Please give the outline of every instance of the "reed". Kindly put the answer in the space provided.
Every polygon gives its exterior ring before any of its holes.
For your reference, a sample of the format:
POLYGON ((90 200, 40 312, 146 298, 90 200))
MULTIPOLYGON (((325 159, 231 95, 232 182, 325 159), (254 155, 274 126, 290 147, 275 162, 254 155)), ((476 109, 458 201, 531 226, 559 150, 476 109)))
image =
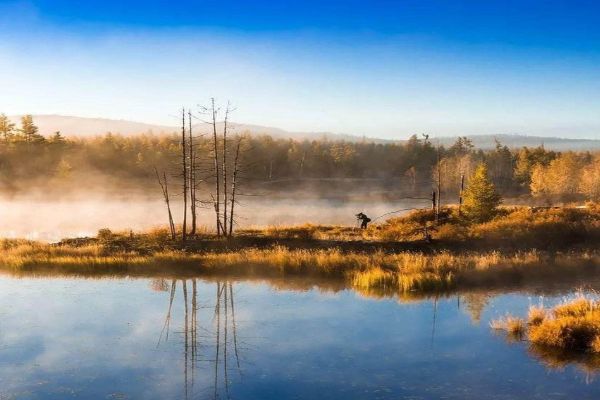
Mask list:
POLYGON ((492 329, 506 331, 508 335, 513 338, 522 338, 526 331, 526 324, 524 320, 520 318, 507 314, 507 315, 498 319, 491 321, 490 325, 492 329))
POLYGON ((201 275, 226 275, 246 277, 272 277, 301 276, 337 279, 362 290, 383 290, 400 294, 412 292, 433 292, 469 287, 508 287, 529 282, 539 282, 545 279, 572 279, 590 275, 600 264, 600 256, 594 253, 576 254, 548 254, 535 251, 511 253, 507 255, 497 252, 478 253, 474 252, 455 254, 445 251, 428 254, 417 252, 386 253, 382 251, 366 252, 349 252, 338 249, 291 249, 281 246, 266 248, 245 248, 237 251, 205 252, 190 253, 182 250, 136 251, 101 243, 82 245, 55 245, 24 241, 1 241, 0 268, 11 271, 25 271, 46 270, 99 273, 103 271, 143 274, 162 270, 201 275))
MULTIPOLYGON (((576 298, 562 303, 550 309, 535 307, 530 309, 527 326, 523 325, 523 331, 531 343, 541 349, 546 348, 564 351, 574 351, 583 353, 600 354, 600 304, 598 300, 580 295, 576 298)), ((502 329, 510 331, 517 328, 510 324, 518 318, 509 315, 492 322, 493 329, 502 329)))

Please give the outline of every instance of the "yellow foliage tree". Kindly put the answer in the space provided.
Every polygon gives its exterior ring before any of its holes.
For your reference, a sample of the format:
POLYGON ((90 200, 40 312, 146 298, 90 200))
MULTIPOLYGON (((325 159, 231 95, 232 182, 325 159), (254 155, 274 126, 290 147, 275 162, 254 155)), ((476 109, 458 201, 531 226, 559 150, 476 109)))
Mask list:
POLYGON ((595 201, 600 201, 600 155, 596 155, 593 162, 585 167, 583 170, 581 178, 580 190, 585 194, 588 199, 595 201))

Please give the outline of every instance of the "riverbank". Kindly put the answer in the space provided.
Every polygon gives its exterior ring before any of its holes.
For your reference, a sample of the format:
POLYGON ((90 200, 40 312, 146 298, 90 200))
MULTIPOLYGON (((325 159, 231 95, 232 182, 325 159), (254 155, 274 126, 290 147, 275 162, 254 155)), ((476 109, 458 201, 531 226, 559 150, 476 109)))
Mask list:
POLYGON ((0 244, 0 269, 15 272, 20 271, 148 276, 157 276, 173 273, 198 276, 221 276, 261 278, 299 276, 339 280, 363 291, 390 291, 399 293, 443 291, 474 287, 511 287, 529 283, 556 280, 571 280, 575 282, 600 273, 600 212, 597 206, 591 205, 585 208, 539 209, 514 208, 502 210, 498 218, 483 224, 469 224, 453 215, 454 209, 443 209, 443 224, 430 226, 431 211, 419 211, 361 231, 350 227, 305 225, 240 231, 235 238, 218 238, 209 234, 202 234, 183 243, 171 240, 168 231, 161 229, 143 233, 100 231, 95 238, 66 239, 54 245, 22 240, 3 240, 0 244), (425 225, 432 236, 432 240, 424 240, 425 225))

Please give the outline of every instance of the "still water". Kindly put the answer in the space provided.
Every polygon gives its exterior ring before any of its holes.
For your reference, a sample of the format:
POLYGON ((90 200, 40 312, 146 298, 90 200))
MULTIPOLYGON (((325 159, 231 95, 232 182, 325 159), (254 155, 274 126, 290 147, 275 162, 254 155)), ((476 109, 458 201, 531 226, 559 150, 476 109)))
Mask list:
POLYGON ((489 320, 509 312, 523 316, 531 303, 549 305, 560 300, 564 294, 541 297, 537 294, 519 293, 496 294, 474 293, 407 301, 391 298, 370 299, 350 290, 301 289, 280 283, 155 279, 102 279, 16 278, 0 275, 0 399, 259 399, 596 399, 600 397, 600 379, 596 380, 592 371, 568 364, 558 370, 542 357, 531 353, 526 342, 511 343, 489 329, 489 320))

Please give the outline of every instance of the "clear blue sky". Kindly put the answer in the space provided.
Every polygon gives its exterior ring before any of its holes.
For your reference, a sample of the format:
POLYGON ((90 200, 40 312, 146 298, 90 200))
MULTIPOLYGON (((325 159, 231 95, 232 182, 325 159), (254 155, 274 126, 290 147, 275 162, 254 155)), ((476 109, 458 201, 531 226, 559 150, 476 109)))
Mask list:
POLYGON ((299 131, 329 131, 390 138, 404 138, 413 133, 427 132, 433 135, 520 133, 553 136, 600 138, 600 1, 426 1, 185 1, 0 1, 0 112, 74 115, 128 119, 163 124, 177 124, 173 116, 182 105, 194 106, 213 96, 223 101, 230 99, 237 107, 235 120, 299 131))

